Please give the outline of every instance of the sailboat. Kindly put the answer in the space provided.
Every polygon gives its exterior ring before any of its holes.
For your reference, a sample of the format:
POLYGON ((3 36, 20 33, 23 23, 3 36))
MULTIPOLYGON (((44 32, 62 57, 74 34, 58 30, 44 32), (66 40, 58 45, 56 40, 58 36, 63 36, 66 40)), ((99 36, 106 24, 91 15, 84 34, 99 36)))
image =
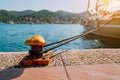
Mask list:
POLYGON ((111 38, 116 39, 120 39, 120 0, 96 0, 96 5, 95 10, 90 10, 89 8, 90 4, 90 0, 88 2, 88 8, 87 10, 89 14, 90 15, 86 21, 87 21, 87 24, 85 26, 85 30, 87 31, 97 28, 101 26, 103 26, 102 28, 98 30, 91 33, 92 34, 99 36, 102 36, 111 38))

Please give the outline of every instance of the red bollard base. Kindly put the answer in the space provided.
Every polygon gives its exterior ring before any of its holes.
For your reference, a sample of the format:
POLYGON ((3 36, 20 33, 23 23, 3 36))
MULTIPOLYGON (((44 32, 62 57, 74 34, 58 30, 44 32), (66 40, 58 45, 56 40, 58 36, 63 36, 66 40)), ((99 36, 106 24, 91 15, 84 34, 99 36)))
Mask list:
POLYGON ((47 57, 43 58, 39 58, 35 59, 23 59, 21 62, 22 65, 25 66, 31 66, 40 65, 38 66, 44 65, 48 65, 49 63, 49 58, 47 57))

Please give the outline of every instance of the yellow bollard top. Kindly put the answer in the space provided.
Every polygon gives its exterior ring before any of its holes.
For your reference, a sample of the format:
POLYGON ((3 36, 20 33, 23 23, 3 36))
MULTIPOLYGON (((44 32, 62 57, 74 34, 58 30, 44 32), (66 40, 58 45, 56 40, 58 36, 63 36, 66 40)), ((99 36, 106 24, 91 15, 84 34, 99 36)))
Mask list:
POLYGON ((45 45, 45 41, 42 36, 36 35, 32 35, 34 36, 30 36, 24 43, 29 46, 32 45, 45 45))

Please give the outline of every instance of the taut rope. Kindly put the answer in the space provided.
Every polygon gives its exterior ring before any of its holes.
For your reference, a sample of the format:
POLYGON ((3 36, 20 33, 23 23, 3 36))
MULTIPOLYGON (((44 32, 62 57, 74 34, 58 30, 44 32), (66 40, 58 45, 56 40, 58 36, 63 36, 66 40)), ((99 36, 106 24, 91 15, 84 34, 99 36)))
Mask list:
POLYGON ((74 36, 69 38, 63 39, 64 40, 56 41, 56 42, 52 42, 52 43, 46 45, 44 47, 50 46, 55 44, 58 44, 58 45, 54 46, 44 51, 41 52, 41 53, 45 53, 56 48, 59 47, 72 41, 76 40, 76 39, 80 38, 86 35, 87 35, 104 27, 105 26, 110 23, 113 19, 112 19, 106 23, 107 23, 100 27, 98 27, 92 30, 88 31, 82 34, 74 36), (60 43, 59 45, 58 43, 60 43), (63 42, 61 43, 61 42, 63 42))

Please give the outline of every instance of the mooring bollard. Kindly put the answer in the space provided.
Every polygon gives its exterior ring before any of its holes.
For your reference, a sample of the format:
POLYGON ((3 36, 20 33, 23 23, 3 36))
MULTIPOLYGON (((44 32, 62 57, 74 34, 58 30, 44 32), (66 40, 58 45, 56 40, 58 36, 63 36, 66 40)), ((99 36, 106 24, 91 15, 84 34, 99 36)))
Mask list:
POLYGON ((43 46, 45 45, 45 41, 42 36, 35 35, 30 37, 25 41, 25 44, 31 47, 31 49, 29 51, 29 55, 25 57, 22 61, 22 65, 26 66, 37 65, 47 65, 49 63, 49 59, 44 57, 42 51, 43 46))

